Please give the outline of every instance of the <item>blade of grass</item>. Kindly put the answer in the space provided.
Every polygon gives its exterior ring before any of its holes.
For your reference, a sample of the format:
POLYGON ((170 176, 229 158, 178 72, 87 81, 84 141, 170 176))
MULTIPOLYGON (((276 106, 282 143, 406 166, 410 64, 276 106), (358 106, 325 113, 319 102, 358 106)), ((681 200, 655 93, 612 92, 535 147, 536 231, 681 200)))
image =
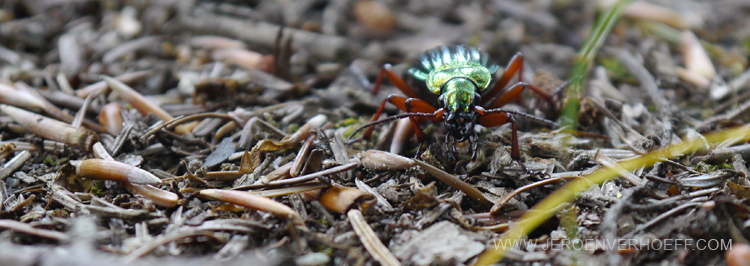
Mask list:
POLYGON ((641 28, 645 31, 662 38, 667 41, 671 44, 676 45, 681 45, 683 40, 682 31, 678 30, 667 25, 659 22, 644 21, 636 24, 637 26, 641 28))
MULTIPOLYGON (((545 221, 555 214, 555 210, 562 204, 573 200, 577 194, 595 185, 620 176, 616 168, 607 167, 582 178, 577 179, 547 197, 524 216, 505 233, 502 240, 498 241, 501 245, 496 246, 496 250, 488 250, 481 256, 475 265, 490 265, 500 260, 508 249, 512 248, 513 243, 525 236, 545 221)), ((666 158, 672 158, 694 152, 705 147, 703 140, 695 139, 671 145, 664 149, 618 163, 616 165, 630 172, 642 167, 648 167, 666 158)), ((705 138, 711 146, 716 146, 729 139, 741 139, 746 141, 750 139, 750 125, 744 126, 706 135, 705 138)))
POLYGON ((576 58, 576 61, 568 79, 569 83, 567 88, 561 120, 561 126, 570 130, 575 130, 578 123, 578 113, 580 106, 580 101, 588 71, 600 47, 602 46, 611 30, 617 22, 623 11, 633 0, 620 0, 619 2, 608 9, 600 15, 590 35, 583 45, 576 58))

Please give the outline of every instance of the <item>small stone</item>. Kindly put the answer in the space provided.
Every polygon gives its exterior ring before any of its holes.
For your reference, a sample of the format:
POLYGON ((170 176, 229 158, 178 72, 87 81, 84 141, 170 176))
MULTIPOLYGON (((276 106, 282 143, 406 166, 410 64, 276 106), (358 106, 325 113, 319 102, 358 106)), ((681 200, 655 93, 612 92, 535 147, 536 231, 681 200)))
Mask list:
POLYGON ((331 259, 330 256, 324 253, 312 253, 297 258, 295 261, 297 265, 303 266, 326 265, 330 262, 331 259))

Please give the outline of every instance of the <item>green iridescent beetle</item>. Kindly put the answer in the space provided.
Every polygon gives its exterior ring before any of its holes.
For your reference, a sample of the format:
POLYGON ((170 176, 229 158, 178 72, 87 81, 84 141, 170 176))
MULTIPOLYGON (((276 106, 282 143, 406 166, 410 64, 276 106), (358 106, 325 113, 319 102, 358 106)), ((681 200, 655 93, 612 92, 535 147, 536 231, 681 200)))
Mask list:
POLYGON ((462 45, 448 45, 434 48, 423 53, 415 61, 403 79, 393 71, 391 66, 387 64, 381 69, 374 86, 373 93, 377 93, 384 77, 388 78, 406 97, 394 94, 389 95, 381 104, 377 112, 369 123, 357 129, 352 136, 367 127, 367 131, 361 137, 350 142, 369 138, 375 125, 402 118, 410 118, 420 144, 418 155, 426 138, 415 118, 419 117, 436 122, 443 121, 448 130, 445 139, 446 147, 452 160, 457 157, 456 142, 468 141, 473 161, 476 157, 477 134, 473 128, 477 123, 485 127, 493 127, 512 122, 513 135, 511 156, 521 164, 514 115, 556 125, 554 122, 516 111, 499 108, 520 97, 522 90, 527 87, 549 102, 553 97, 542 90, 522 81, 521 76, 523 69, 523 58, 520 52, 513 57, 500 77, 494 78, 499 66, 490 61, 487 54, 473 47, 462 45), (377 121, 388 101, 406 113, 377 121), (516 74, 520 81, 505 89, 516 74))

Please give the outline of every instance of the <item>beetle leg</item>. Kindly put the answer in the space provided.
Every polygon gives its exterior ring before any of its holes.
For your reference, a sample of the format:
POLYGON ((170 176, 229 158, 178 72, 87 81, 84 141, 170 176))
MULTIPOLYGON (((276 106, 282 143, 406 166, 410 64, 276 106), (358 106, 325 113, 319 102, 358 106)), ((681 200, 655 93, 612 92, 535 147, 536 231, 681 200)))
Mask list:
POLYGON ((520 149, 519 147, 517 133, 517 124, 513 116, 509 116, 509 121, 511 124, 512 131, 511 148, 511 158, 515 160, 526 170, 526 168, 521 161, 520 149))
POLYGON ((524 172, 528 174, 536 176, 537 174, 529 170, 525 165, 522 160, 518 141, 517 130, 517 123, 512 115, 510 116, 509 121, 511 124, 512 131, 511 144, 511 158, 519 164, 524 172))
POLYGON ((415 91, 395 72, 390 64, 385 64, 381 69, 372 90, 372 94, 377 94, 382 84, 384 77, 386 77, 402 92, 407 96, 411 98, 421 98, 419 94, 415 91))
POLYGON ((542 90, 523 81, 522 77, 524 64, 523 59, 523 54, 519 51, 511 59, 501 76, 491 89, 482 93, 483 98, 482 105, 490 109, 500 107, 512 101, 516 101, 520 100, 520 94, 523 88, 527 87, 550 103, 553 96, 542 90), (511 81, 516 74, 519 82, 501 94, 501 92, 511 81))
POLYGON ((485 104, 483 106, 489 109, 499 108, 514 100, 519 98, 524 88, 529 88, 535 93, 543 98, 547 103, 552 103, 554 95, 551 95, 535 86, 532 85, 525 82, 518 82, 512 86, 507 90, 503 93, 497 97, 493 98, 485 104))
POLYGON ((416 153, 415 154, 414 159, 419 159, 419 156, 422 154, 423 150, 423 146, 421 141, 418 145, 418 149, 416 153))
POLYGON ((550 99, 554 99, 558 97, 562 97, 562 95, 566 90, 566 89, 569 84, 569 82, 568 81, 564 81, 563 83, 553 89, 551 94, 549 95, 553 98, 550 99))
POLYGON ((448 157, 450 162, 454 162, 455 160, 455 159, 452 154, 450 148, 450 134, 446 134, 445 137, 445 141, 444 139, 446 152, 448 155, 448 157))
POLYGON ((446 134, 445 139, 445 144, 446 152, 448 156, 449 162, 452 164, 456 162, 458 157, 457 155, 458 155, 456 148, 456 141, 455 137, 451 137, 451 135, 450 134, 446 134))
MULTIPOLYGON (((373 116, 370 123, 368 125, 378 120, 379 116, 383 113, 385 106, 386 103, 392 101, 392 98, 402 98, 404 97, 392 94, 387 97, 387 98, 383 100, 377 111, 373 116)), ((351 142, 358 141, 364 139, 368 139, 371 135, 374 129, 373 125, 371 125, 360 138, 353 140, 349 141, 351 142)), ((353 133, 352 136, 356 133, 359 129, 353 133)), ((362 127, 359 128, 362 129, 362 127)))
POLYGON ((451 145, 452 151, 454 158, 458 159, 458 152, 457 147, 458 141, 456 137, 453 137, 452 139, 452 143, 451 145))
MULTIPOLYGON (((420 143, 420 144, 426 140, 426 136, 425 134, 419 126, 419 125, 414 116, 410 116, 409 119, 410 119, 412 124, 415 129, 415 132, 417 136, 417 138, 420 143)), ((414 98, 410 98, 405 101, 404 106, 405 104, 405 112, 410 113, 414 112, 412 109, 412 103, 416 102, 417 101, 421 101, 421 100, 414 98)))
POLYGON ((483 99, 484 97, 483 103, 487 103, 489 102, 508 85, 517 72, 519 80, 520 82, 523 70, 523 57, 522 53, 518 52, 513 56, 504 70, 504 72, 501 76, 495 83, 493 87, 486 91, 482 93, 483 99))
MULTIPOLYGON (((445 110, 442 108, 440 108, 431 113, 419 112, 414 112, 402 114, 391 116, 383 120, 377 121, 377 119, 382 112, 381 110, 374 116, 372 121, 356 129, 350 136, 350 138, 354 136, 359 132, 366 129, 368 130, 361 137, 347 141, 347 145, 370 137, 370 135, 374 129, 374 126, 385 123, 397 120, 402 118, 413 117, 421 117, 433 121, 439 121, 443 114, 445 110)), ((386 101, 380 106, 383 107, 386 101)))
MULTIPOLYGON (((388 101, 389 102, 401 110, 407 113, 429 113, 436 114, 438 110, 425 101, 415 98, 406 98, 406 97, 394 94, 391 94, 385 99, 383 101, 378 109, 378 110, 371 120, 370 124, 371 123, 375 122, 384 111, 385 105, 388 101), (406 101, 410 102, 410 108, 406 108, 406 101)), ((370 127, 363 135, 361 139, 356 140, 366 139, 370 137, 375 127, 370 127)), ((426 118, 433 121, 439 121, 442 115, 442 110, 439 116, 427 116, 426 118)), ((416 126, 416 122, 414 125, 416 126)))
POLYGON ((471 137, 470 140, 470 147, 472 155, 471 157, 471 161, 474 162, 476 161, 478 150, 478 143, 479 143, 477 134, 475 131, 473 134, 473 145, 471 142, 471 137))
MULTIPOLYGON (((420 99, 416 98, 408 98, 404 103, 404 108, 407 113, 415 113, 413 112, 425 113, 432 112, 432 116, 419 116, 432 121, 437 122, 441 120, 444 112, 444 108, 436 109, 428 103, 420 99)), ((419 145, 415 158, 419 156, 423 149, 423 145, 426 139, 426 135, 419 125, 417 121, 415 116, 409 116, 409 117, 414 128, 418 139, 419 145)))
POLYGON ((518 140, 516 122, 512 115, 510 117, 510 121, 512 128, 511 158, 517 162, 525 173, 536 178, 541 179, 547 175, 548 178, 549 174, 543 171, 538 172, 530 170, 526 166, 522 161, 518 140))
POLYGON ((518 139, 516 122, 514 116, 520 116, 529 119, 546 123, 557 126, 557 123, 541 118, 520 112, 501 108, 486 110, 480 106, 475 106, 475 110, 479 115, 478 122, 482 125, 486 127, 501 125, 510 122, 512 127, 511 146, 511 158, 519 163, 524 172, 536 177, 540 176, 547 176, 547 173, 534 172, 528 169, 522 161, 518 139))
MULTIPOLYGON (((421 128, 419 124, 414 116, 410 116, 409 118, 415 130, 416 135, 418 140, 418 149, 415 155, 415 159, 422 153, 423 144, 426 140, 426 136, 424 132, 421 128)), ((419 102, 425 102, 415 98, 409 98, 404 102, 406 112, 411 114, 412 110, 412 104, 419 102)))
POLYGON ((546 119, 513 110, 501 108, 491 109, 486 110, 479 106, 475 106, 475 111, 479 114, 478 121, 479 124, 485 127, 493 127, 501 125, 508 123, 510 119, 510 115, 521 117, 551 125, 557 128, 558 124, 557 123, 546 119))
POLYGON ((469 152, 471 155, 471 161, 474 162, 476 161, 477 152, 476 149, 476 145, 477 141, 472 137, 470 137, 468 138, 469 146, 469 152))

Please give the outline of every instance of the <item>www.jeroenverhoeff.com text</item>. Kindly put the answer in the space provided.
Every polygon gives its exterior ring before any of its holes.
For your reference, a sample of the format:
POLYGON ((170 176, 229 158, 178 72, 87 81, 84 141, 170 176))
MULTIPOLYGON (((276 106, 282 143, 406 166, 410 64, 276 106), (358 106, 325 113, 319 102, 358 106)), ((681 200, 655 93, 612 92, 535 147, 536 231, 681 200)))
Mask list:
POLYGON ((513 249, 536 250, 585 250, 589 251, 602 250, 661 250, 665 251, 674 250, 722 250, 724 251, 732 249, 732 239, 677 239, 585 239, 581 240, 577 239, 540 240, 530 240, 526 239, 518 240, 494 239, 493 242, 495 249, 508 248, 513 249))

